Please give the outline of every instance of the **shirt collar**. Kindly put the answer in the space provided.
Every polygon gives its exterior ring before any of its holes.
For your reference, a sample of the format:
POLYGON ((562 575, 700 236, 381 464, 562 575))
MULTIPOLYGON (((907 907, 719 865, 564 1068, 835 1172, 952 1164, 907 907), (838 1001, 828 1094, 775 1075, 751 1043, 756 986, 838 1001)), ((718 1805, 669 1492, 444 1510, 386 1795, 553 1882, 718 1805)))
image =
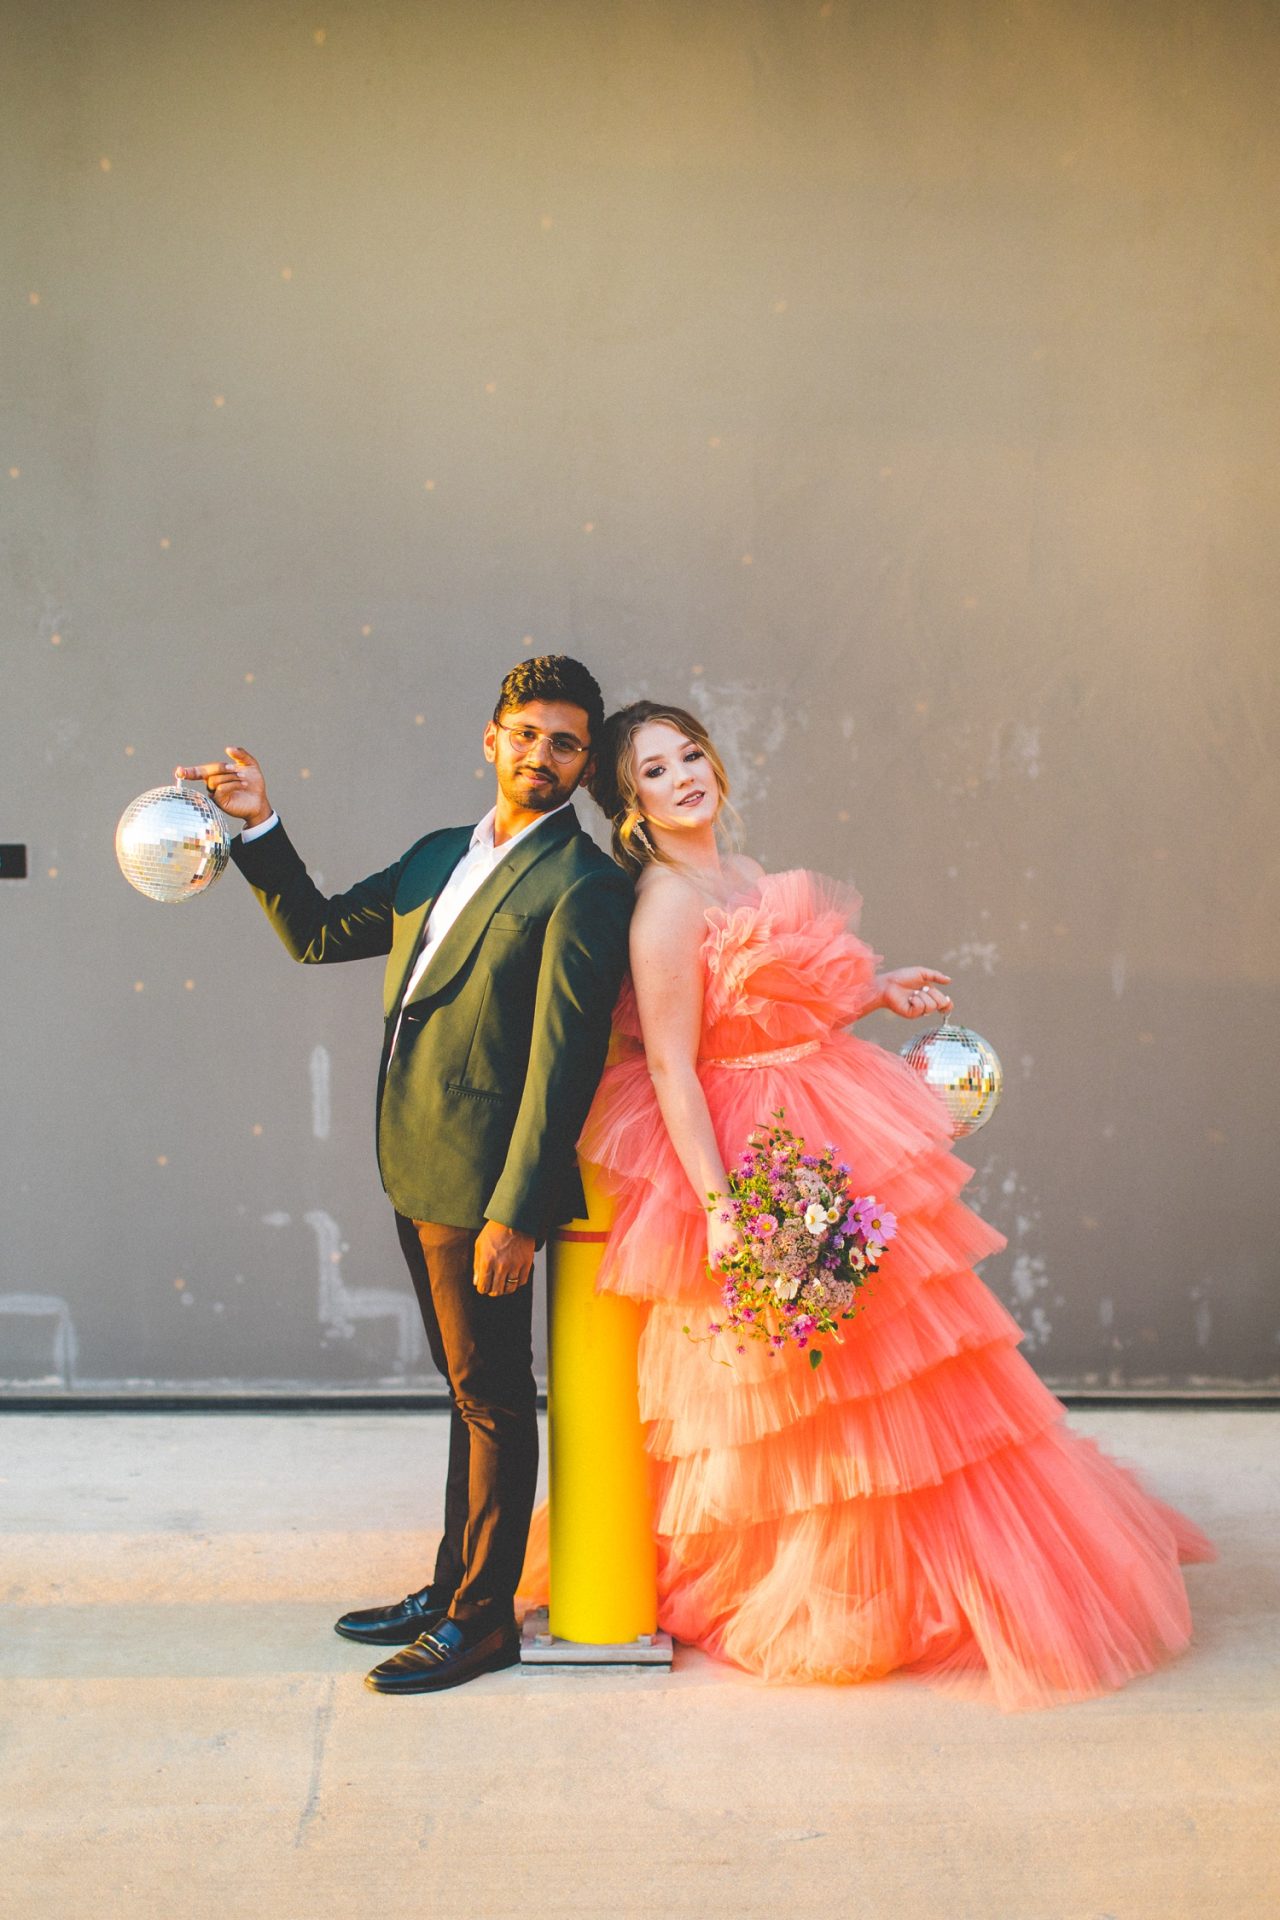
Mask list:
POLYGON ((494 846, 494 828, 496 817, 496 807, 491 809, 477 824, 473 831, 469 845, 469 850, 481 848, 492 854, 496 852, 504 856, 523 839, 536 830, 545 822, 572 804, 572 800, 566 800, 560 806, 541 816, 505 841, 499 849, 494 846))

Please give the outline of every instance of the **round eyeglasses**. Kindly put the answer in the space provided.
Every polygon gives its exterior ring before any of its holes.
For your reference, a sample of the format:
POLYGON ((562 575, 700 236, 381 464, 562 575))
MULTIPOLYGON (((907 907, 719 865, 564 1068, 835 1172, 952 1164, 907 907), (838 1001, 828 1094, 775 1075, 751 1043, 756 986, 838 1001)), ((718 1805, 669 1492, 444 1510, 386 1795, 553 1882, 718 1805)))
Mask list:
POLYGON ((516 752, 522 754, 531 751, 539 739, 545 739, 548 743, 552 757, 558 764, 567 765, 588 752, 589 748, 574 737, 566 734, 552 733, 526 725, 510 726, 498 720, 494 723, 500 730, 507 733, 516 752))

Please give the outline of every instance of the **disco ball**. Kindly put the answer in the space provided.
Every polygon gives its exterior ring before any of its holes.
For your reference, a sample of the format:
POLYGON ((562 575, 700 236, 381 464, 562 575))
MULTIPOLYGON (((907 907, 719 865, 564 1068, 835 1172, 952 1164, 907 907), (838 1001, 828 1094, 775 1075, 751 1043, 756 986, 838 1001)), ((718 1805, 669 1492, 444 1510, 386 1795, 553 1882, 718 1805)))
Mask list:
POLYGON ((165 903, 185 902, 215 882, 228 863, 230 840, 223 818, 202 787, 171 785, 149 790, 128 804, 116 828, 115 847, 120 870, 135 889, 152 899, 165 903))
POLYGON ((947 1020, 902 1049, 903 1060, 943 1099, 951 1121, 953 1136, 958 1139, 977 1131, 990 1119, 997 1106, 1003 1086, 1003 1070, 994 1049, 978 1033, 947 1020))

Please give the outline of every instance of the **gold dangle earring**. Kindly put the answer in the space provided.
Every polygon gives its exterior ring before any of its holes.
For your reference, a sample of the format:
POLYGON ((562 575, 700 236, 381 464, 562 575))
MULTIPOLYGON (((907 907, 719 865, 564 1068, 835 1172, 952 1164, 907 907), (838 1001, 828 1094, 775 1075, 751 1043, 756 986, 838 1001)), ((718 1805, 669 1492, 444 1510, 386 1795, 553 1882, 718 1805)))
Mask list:
POLYGON ((641 845, 652 851, 652 843, 645 827, 643 815, 638 807, 632 807, 624 814, 619 827, 619 836, 624 845, 629 845, 633 838, 639 839, 641 845))

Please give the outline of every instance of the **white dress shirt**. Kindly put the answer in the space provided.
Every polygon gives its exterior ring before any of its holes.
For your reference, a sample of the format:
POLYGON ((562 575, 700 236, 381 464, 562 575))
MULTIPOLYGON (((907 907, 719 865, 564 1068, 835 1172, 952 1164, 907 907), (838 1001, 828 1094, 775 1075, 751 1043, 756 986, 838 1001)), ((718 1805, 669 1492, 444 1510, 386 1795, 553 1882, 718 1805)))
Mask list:
POLYGON ((514 847, 571 802, 565 802, 498 845, 494 841, 495 807, 474 828, 467 851, 455 867, 433 903, 427 918, 423 942, 400 998, 400 1007, 388 1059, 394 1055, 398 1044, 405 1004, 424 977, 436 952, 465 907, 514 847))
POLYGON ((402 1003, 410 998, 425 975, 436 952, 465 907, 487 879, 518 844, 571 802, 566 801, 559 807, 540 817, 499 845, 494 844, 495 808, 475 826, 467 851, 455 867, 432 905, 426 924, 424 940, 401 997, 402 1003))

